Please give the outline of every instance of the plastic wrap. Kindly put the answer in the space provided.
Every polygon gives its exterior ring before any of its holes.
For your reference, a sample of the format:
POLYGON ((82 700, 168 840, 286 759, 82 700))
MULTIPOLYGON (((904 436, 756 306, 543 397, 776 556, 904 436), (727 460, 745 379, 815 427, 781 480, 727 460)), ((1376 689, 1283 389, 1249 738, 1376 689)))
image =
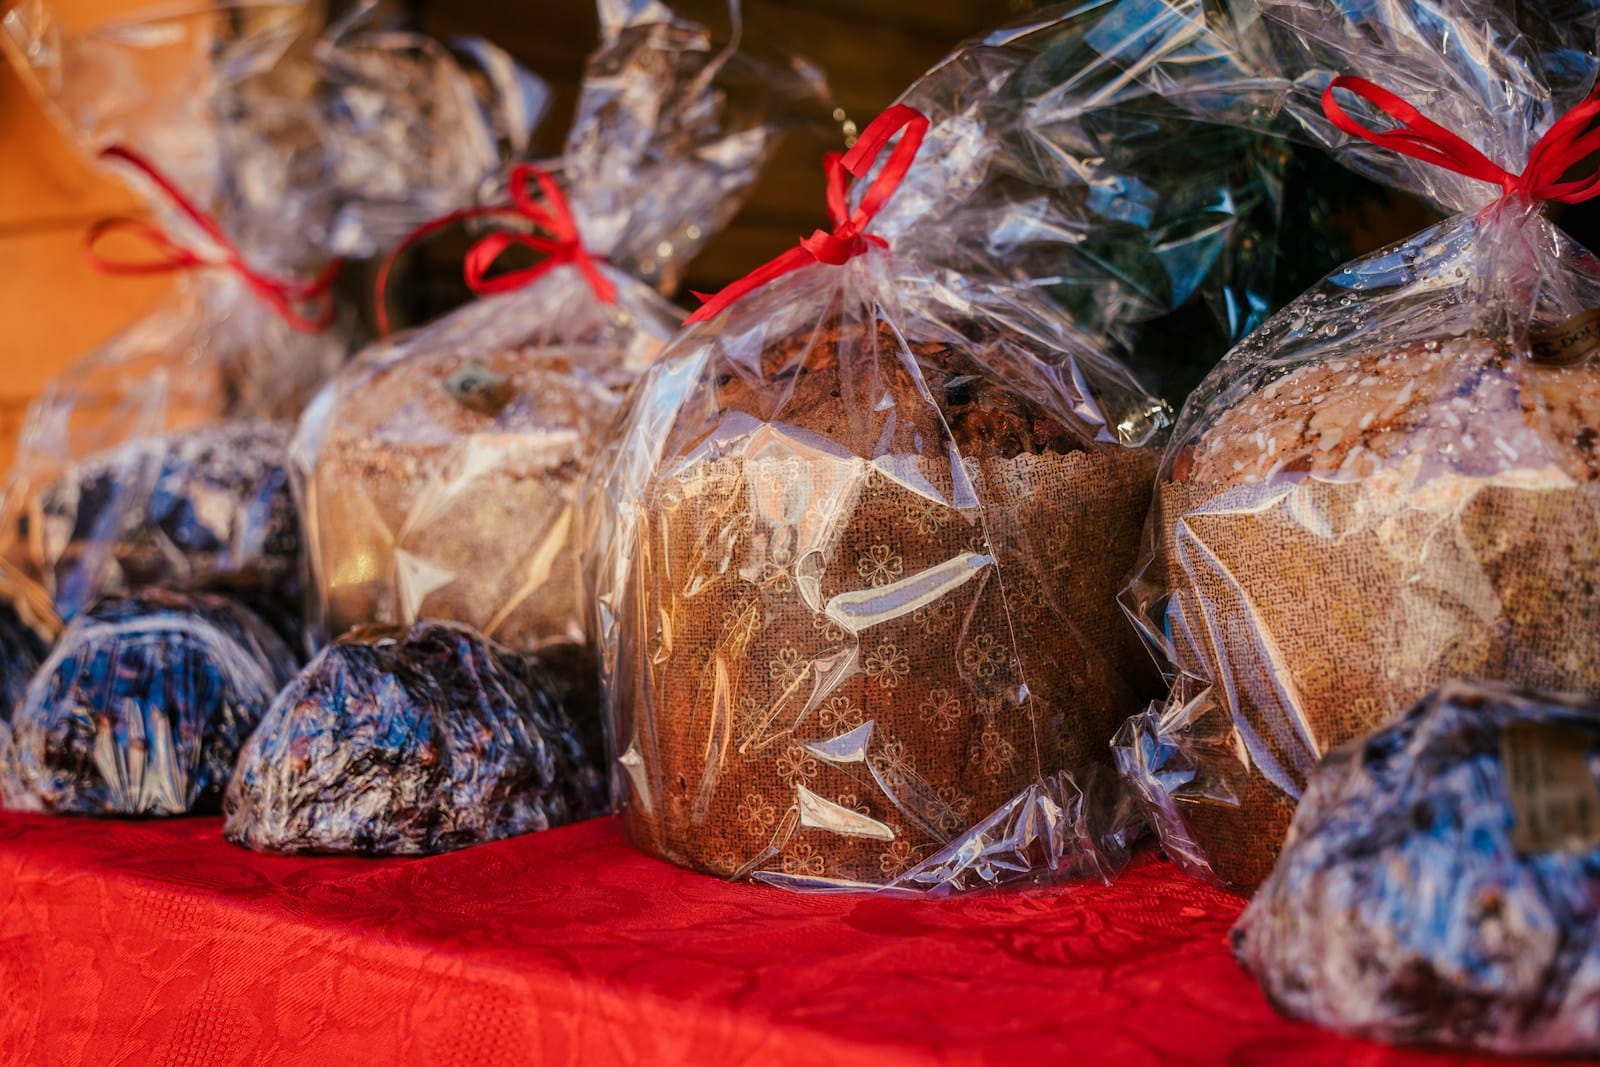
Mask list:
POLYGON ((3 745, 12 712, 47 653, 47 646, 39 634, 14 605, 0 601, 0 745, 3 745))
MULTIPOLYGON (((350 339, 328 291, 335 254, 368 251, 441 208, 469 202, 488 174, 499 169, 498 146, 520 151, 540 103, 526 79, 502 70, 500 80, 476 79, 436 43, 345 26, 318 40, 312 10, 298 3, 193 3, 82 31, 67 30, 39 0, 27 0, 0 19, 0 39, 59 122, 83 149, 147 193, 150 221, 109 220, 96 229, 95 253, 114 270, 172 270, 176 282, 165 302, 49 385, 30 411, 5 501, 4 553, 13 587, 34 585, 69 619, 100 594, 127 589, 121 567, 131 553, 168 539, 159 493, 165 464, 153 454, 181 455, 212 444, 188 435, 233 420, 289 420, 349 352, 350 339), (27 524, 45 511, 75 534, 64 541, 27 524), (106 488, 76 516, 76 487, 99 479, 106 488), (478 81, 492 100, 517 100, 515 109, 477 99, 478 81)), ((261 562, 248 546, 277 538, 277 530, 241 531, 232 560, 180 543, 166 557, 162 582, 192 586, 214 576, 254 583, 261 562)), ((474 51, 474 65, 510 62, 482 46, 474 51)), ((252 510, 254 500, 232 501, 235 518, 252 510)))
POLYGON ((1335 750, 1312 772, 1280 860, 1234 929, 1235 952, 1281 1011, 1342 1032, 1382 1041, 1519 1054, 1600 1054, 1600 756, 1600 705, 1483 684, 1452 683, 1379 731, 1335 750))
MULTIPOLYGON (((1593 86, 1600 7, 1578 3, 1548 24, 1526 4, 1518 26, 1502 6, 1458 0, 1432 4, 1273 3, 1257 4, 1272 50, 1250 56, 1264 74, 1211 102, 1217 121, 1290 120, 1359 169, 1407 187, 1460 215, 1341 268, 1284 309, 1226 356, 1185 407, 1163 461, 1142 564, 1125 603, 1168 671, 1172 697, 1129 722, 1117 743, 1119 764, 1142 793, 1169 853, 1193 870, 1239 886, 1255 885, 1269 870, 1311 768, 1326 750, 1386 722, 1446 678, 1463 676, 1600 695, 1600 655, 1586 637, 1600 628, 1600 367, 1582 315, 1600 305, 1600 266, 1545 219, 1536 195, 1515 185, 1535 142, 1593 86), (1341 133, 1322 112, 1321 94, 1335 75, 1357 75, 1400 94, 1437 122, 1510 171, 1503 188, 1341 133)), ((1341 88, 1333 99, 1371 129, 1394 125, 1341 88)))
POLYGON ((12 718, 10 735, 0 752, 0 797, 10 809, 98 815, 169 815, 217 810, 240 749, 280 688, 293 677, 298 663, 278 636, 249 610, 226 598, 204 594, 182 595, 150 590, 131 597, 106 599, 73 621, 28 687, 12 718))
MULTIPOLYGON (((328 637, 365 623, 409 624, 422 616, 462 621, 517 651, 584 640, 573 503, 615 416, 624 391, 676 329, 681 314, 645 281, 671 281, 700 244, 732 215, 782 131, 782 103, 803 99, 811 84, 795 72, 770 68, 760 94, 751 89, 753 62, 732 51, 714 51, 707 32, 658 5, 604 5, 601 48, 590 60, 567 150, 558 167, 564 192, 549 173, 522 166, 510 191, 530 217, 569 231, 564 250, 511 278, 493 276, 482 287, 491 294, 428 327, 370 349, 328 385, 301 421, 294 448, 323 627, 328 637)), ((499 233, 485 241, 522 242, 520 233, 499 233)))
POLYGON ((711 873, 809 889, 860 888, 941 892, 1021 880, 1115 874, 1141 824, 1111 782, 1107 744, 1121 716, 1151 692, 1150 663, 1117 611, 1116 594, 1134 560, 1169 414, 1113 355, 1141 321, 1208 285, 1243 278, 1272 237, 1242 205, 1268 203, 1253 138, 1197 123, 1126 75, 1142 62, 1138 34, 1096 6, 990 35, 938 65, 829 169, 833 232, 820 232, 707 305, 710 318, 679 335, 634 390, 589 515, 604 698, 627 792, 629 833, 644 850, 711 873))
POLYGON ((228 840, 258 850, 382 855, 436 853, 572 822, 603 813, 610 799, 602 769, 598 723, 585 736, 574 725, 542 660, 509 652, 459 624, 419 622, 406 631, 371 628, 352 631, 327 648, 282 692, 245 748, 224 802, 228 840))

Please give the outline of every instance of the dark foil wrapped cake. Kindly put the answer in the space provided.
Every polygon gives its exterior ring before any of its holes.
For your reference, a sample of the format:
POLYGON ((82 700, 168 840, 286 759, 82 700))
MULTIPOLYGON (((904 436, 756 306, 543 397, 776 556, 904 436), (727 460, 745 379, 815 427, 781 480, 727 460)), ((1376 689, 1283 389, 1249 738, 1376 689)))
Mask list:
POLYGON ((1379 1040, 1511 1053, 1600 1054, 1600 705, 1530 694, 1499 685, 1451 683, 1422 702, 1393 724, 1331 753, 1310 778, 1282 856, 1234 931, 1235 952, 1281 1011, 1335 1030, 1379 1040))
MULTIPOLYGON (((601 768, 598 723, 589 734, 579 733, 561 698, 576 693, 558 673, 565 661, 512 653, 460 624, 423 620, 406 629, 373 627, 352 631, 323 651, 279 697, 245 749, 225 801, 227 839, 249 848, 285 852, 432 854, 568 823, 603 813, 609 799, 601 768)), ((581 717, 594 723, 592 709, 581 717)))
POLYGON ((9 808, 79 814, 168 815, 216 810, 240 748, 278 691, 294 674, 296 660, 271 628, 244 607, 220 596, 149 591, 105 601, 73 621, 28 687, 15 712, 10 737, 0 754, 0 796, 9 808))
POLYGON ((245 420, 136 440, 111 451, 95 454, 72 466, 30 498, 18 530, 32 570, 50 577, 58 610, 84 601, 97 589, 125 590, 147 586, 224 589, 263 607, 276 623, 298 616, 298 593, 302 585, 301 536, 287 469, 288 423, 245 420))
POLYGON ((33 675, 46 655, 48 650, 42 638, 26 624, 11 605, 0 600, 0 743, 3 743, 7 723, 33 675))

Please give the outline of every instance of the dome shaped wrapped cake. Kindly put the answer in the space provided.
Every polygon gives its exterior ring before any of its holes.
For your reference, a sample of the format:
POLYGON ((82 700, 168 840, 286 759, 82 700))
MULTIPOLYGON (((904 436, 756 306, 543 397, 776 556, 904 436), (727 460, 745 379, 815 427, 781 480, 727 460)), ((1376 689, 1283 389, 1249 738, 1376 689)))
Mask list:
POLYGON ((1278 864, 1233 930, 1235 952, 1279 1010, 1338 1031, 1374 1040, 1520 1055, 1593 1055, 1600 1050, 1600 939, 1600 706, 1496 685, 1451 683, 1382 729, 1333 751, 1313 773, 1278 864))
POLYGON ((549 672, 565 667, 509 652, 458 624, 421 622, 406 630, 367 628, 350 632, 322 651, 280 695, 244 748, 224 803, 227 838, 249 848, 275 851, 401 855, 432 854, 576 821, 603 813, 610 799, 600 762, 600 730, 578 731, 563 702, 567 694, 549 672))
POLYGON ((216 811, 242 745, 298 664, 267 624, 233 601, 204 594, 171 594, 152 590, 101 602, 70 625, 29 686, 12 719, 10 736, 0 753, 0 794, 7 808, 90 815, 168 815, 216 811))

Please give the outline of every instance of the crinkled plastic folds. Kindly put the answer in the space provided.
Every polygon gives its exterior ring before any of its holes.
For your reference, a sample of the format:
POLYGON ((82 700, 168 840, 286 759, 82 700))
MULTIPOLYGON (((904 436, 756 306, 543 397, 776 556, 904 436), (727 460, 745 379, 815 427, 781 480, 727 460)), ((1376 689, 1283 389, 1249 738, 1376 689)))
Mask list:
MULTIPOLYGON (((1255 886, 1270 869, 1312 767, 1330 748, 1385 723, 1446 679, 1467 676, 1600 696, 1600 657, 1588 637, 1600 630, 1600 372, 1593 346, 1579 344, 1563 361, 1536 354, 1532 343, 1600 304, 1600 265, 1521 198, 1500 199, 1501 189, 1337 134, 1321 112, 1320 93, 1334 75, 1360 75, 1396 92, 1516 174, 1537 137, 1593 87, 1600 4, 1573 3, 1554 13, 1519 4, 1520 25, 1502 6, 1476 2, 1344 4, 1261 2, 1252 47, 1233 53, 1236 64, 1256 70, 1213 98, 1190 97, 1197 113, 1220 122, 1291 124, 1353 166, 1461 214, 1341 268, 1273 317, 1225 357, 1185 406, 1163 459, 1142 562, 1124 602, 1167 671, 1172 696, 1129 721, 1117 741, 1118 764, 1140 792, 1168 852, 1190 869, 1240 887, 1255 886)), ((1191 47, 1228 53, 1228 20, 1216 16, 1191 47)), ((1198 27, 1200 4, 1175 5, 1198 27)))
POLYGON ((1383 1041, 1519 1055, 1600 1053, 1600 939, 1600 704, 1460 681, 1429 696, 1388 726, 1334 750, 1311 774, 1281 858, 1233 931, 1235 952, 1281 1011, 1342 1032, 1383 1041))
MULTIPOLYGON (((0 19, 0 41, 60 123, 91 158, 112 145, 130 149, 159 169, 197 208, 214 219, 252 270, 309 281, 336 255, 368 254, 439 210, 469 204, 508 151, 521 151, 543 106, 544 90, 492 47, 466 41, 461 59, 428 39, 343 23, 320 36, 312 6, 296 3, 193 3, 83 30, 64 26, 40 0, 25 0, 0 19)), ((187 435, 233 421, 292 421, 320 382, 345 360, 352 343, 347 314, 322 332, 295 329, 234 270, 218 267, 181 272, 164 303, 51 383, 30 411, 6 494, 1 542, 8 588, 42 596, 67 620, 101 595, 123 590, 127 545, 166 542, 165 584, 195 586, 216 575, 251 583, 278 561, 252 556, 251 543, 278 545, 278 529, 243 530, 233 521, 257 513, 276 524, 279 498, 235 501, 231 516, 198 519, 208 541, 231 525, 237 552, 230 564, 210 548, 168 539, 157 493, 169 459, 216 443, 187 435), (84 499, 85 513, 74 514, 74 488, 101 478, 114 490, 84 499), (41 511, 79 535, 63 542, 36 528, 41 511)), ((117 168, 147 195, 150 218, 179 245, 214 260, 225 254, 138 171, 117 168)), ((118 257, 150 254, 109 241, 106 249, 118 257)), ((244 462, 252 469, 266 458, 252 445, 244 462)))
POLYGON ((793 115, 807 103, 822 111, 806 71, 764 66, 738 52, 713 47, 709 31, 658 5, 605 5, 600 48, 589 63, 566 153, 556 166, 581 241, 616 298, 604 301, 577 265, 556 265, 515 291, 485 297, 421 330, 370 348, 330 383, 302 418, 293 450, 303 492, 318 613, 326 637, 366 623, 407 624, 424 617, 463 621, 516 651, 566 643, 585 647, 574 503, 613 422, 626 389, 675 331, 682 314, 651 286, 675 282, 683 263, 733 214, 793 115))
POLYGON ((324 649, 280 695, 244 748, 224 802, 228 840, 258 850, 379 855, 430 854, 565 824, 603 813, 609 802, 598 722, 589 714, 582 730, 565 710, 561 684, 552 677, 566 665, 508 651, 459 624, 423 621, 406 630, 373 627, 352 631, 324 649))
POLYGON ((105 599, 73 621, 32 680, 16 707, 0 752, 0 798, 8 808, 63 814, 161 816, 217 810, 242 746, 278 692, 294 675, 298 664, 283 641, 248 609, 225 597, 146 590, 132 597, 105 599))
POLYGON ((1110 735, 1153 688, 1150 663, 1117 609, 1116 596, 1134 562, 1169 413, 1116 358, 1146 321, 1206 285, 1248 300, 1245 282, 1272 244, 1270 197, 1255 137, 1203 124, 1127 75, 1141 64, 1137 33, 1095 5, 992 34, 955 52, 902 98, 932 122, 915 163, 866 231, 888 242, 839 266, 813 264, 784 275, 677 337, 635 388, 586 516, 606 709, 623 773, 629 831, 644 850, 708 872, 797 888, 940 892, 1033 879, 1113 876, 1142 826, 1108 768, 1110 735))

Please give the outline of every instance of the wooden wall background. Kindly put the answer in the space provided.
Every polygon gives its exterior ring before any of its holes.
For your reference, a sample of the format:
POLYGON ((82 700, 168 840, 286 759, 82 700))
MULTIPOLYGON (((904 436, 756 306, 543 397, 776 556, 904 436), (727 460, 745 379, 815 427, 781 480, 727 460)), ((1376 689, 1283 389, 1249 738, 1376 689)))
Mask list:
MULTIPOLYGON (((83 231, 95 218, 139 212, 139 203, 119 183, 97 174, 29 96, 17 72, 0 59, 0 465, 9 465, 25 407, 50 377, 157 303, 168 284, 160 278, 103 277, 88 268, 81 254, 83 231)), ((745 14, 750 33, 783 43, 826 69, 838 103, 862 125, 955 43, 1036 5, 1021 0, 745 0, 745 14)), ((558 148, 573 106, 583 61, 598 37, 593 0, 410 0, 410 15, 422 29, 439 35, 478 34, 502 44, 553 85, 556 104, 539 137, 545 151, 558 148)), ((793 137, 734 225, 703 253, 687 285, 711 290, 780 251, 821 223, 820 153, 838 144, 793 137)), ((67 25, 93 25, 145 9, 169 6, 164 0, 50 0, 52 9, 67 25)))

